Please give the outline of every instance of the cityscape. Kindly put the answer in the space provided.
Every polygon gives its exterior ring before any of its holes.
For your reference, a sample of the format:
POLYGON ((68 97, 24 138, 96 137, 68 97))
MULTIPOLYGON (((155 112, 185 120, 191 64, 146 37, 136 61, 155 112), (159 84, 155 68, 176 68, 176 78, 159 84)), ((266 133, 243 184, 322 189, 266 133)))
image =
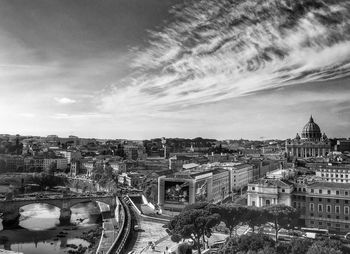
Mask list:
POLYGON ((350 2, 343 0, 246 0, 104 0, 2 0, 0 4, 0 166, 0 253, 10 254, 233 254, 350 254, 350 77, 350 2))

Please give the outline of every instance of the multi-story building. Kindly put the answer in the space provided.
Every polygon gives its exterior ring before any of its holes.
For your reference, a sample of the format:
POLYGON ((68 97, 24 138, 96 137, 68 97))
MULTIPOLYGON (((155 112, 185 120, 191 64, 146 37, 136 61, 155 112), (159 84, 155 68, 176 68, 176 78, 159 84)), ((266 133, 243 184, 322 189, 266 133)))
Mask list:
POLYGON ((201 202, 219 202, 229 196, 230 190, 230 174, 228 170, 215 168, 207 170, 190 172, 191 171, 178 172, 169 177, 162 176, 158 178, 158 203, 161 209, 179 211, 183 209, 186 205, 201 202))
POLYGON ((126 164, 124 162, 120 161, 109 160, 108 163, 110 167, 112 167, 115 172, 126 172, 126 164))
POLYGON ((307 181, 300 179, 298 185, 298 187, 292 196, 293 206, 300 211, 307 227, 312 227, 328 229, 328 230, 336 232, 349 232, 350 228, 350 189, 349 184, 343 183, 326 182, 317 180, 307 181))
POLYGON ((136 143, 132 143, 130 142, 125 144, 124 144, 123 148, 127 159, 131 160, 135 160, 139 159, 142 160, 146 158, 145 148, 140 144, 136 143))
POLYGON ((24 160, 24 170, 27 171, 33 172, 34 170, 35 172, 42 171, 44 168, 44 158, 36 156, 34 157, 29 156, 31 157, 25 157, 24 160))
POLYGON ((70 164, 71 162, 71 160, 79 160, 82 156, 81 157, 81 152, 79 151, 60 150, 57 152, 62 155, 61 156, 65 157, 67 159, 67 163, 70 164))
POLYGON ((218 168, 212 171, 213 175, 212 180, 212 200, 214 203, 218 203, 226 198, 230 195, 230 171, 218 168))
POLYGON ((224 169, 229 170, 230 174, 230 181, 231 191, 236 191, 247 186, 249 182, 253 180, 253 166, 249 164, 235 163, 221 163, 217 165, 217 166, 224 169))
POLYGON ((78 160, 72 160, 70 164, 70 174, 71 176, 75 176, 79 174, 80 172, 80 161, 78 160))
POLYGON ((350 152, 350 139, 339 139, 341 140, 337 140, 337 142, 334 148, 335 151, 338 151, 343 153, 346 152, 350 152))
POLYGON ((350 167, 340 166, 323 165, 318 167, 315 171, 317 176, 328 182, 345 183, 350 183, 350 167))
POLYGON ((253 165, 253 179, 255 180, 265 176, 269 172, 277 169, 282 167, 286 164, 285 161, 281 160, 273 160, 261 158, 257 158, 259 159, 252 159, 248 161, 248 165, 249 164, 253 165))
POLYGON ((248 184, 247 197, 248 195, 248 206, 255 206, 260 207, 278 204, 282 204, 290 206, 292 205, 292 200, 291 195, 294 189, 294 185, 289 181, 287 176, 281 173, 281 174, 274 174, 271 179, 266 177, 258 180, 256 180, 252 183, 248 184), (280 175, 282 177, 275 177, 276 175, 280 175))
POLYGON ((8 172, 23 171, 24 167, 24 160, 23 156, 19 155, 13 155, 3 154, 1 155, 0 156, 0 162, 1 160, 0 167, 0 171, 8 172))
POLYGON ((48 171, 52 165, 55 165, 55 169, 60 170, 66 170, 68 166, 67 159, 65 158, 44 158, 43 163, 43 169, 46 171, 48 171))
POLYGON ((192 158, 187 156, 179 155, 175 155, 169 158, 169 169, 173 170, 174 171, 178 171, 182 170, 184 164, 188 164, 188 163, 192 162, 192 158))
POLYGON ((316 124, 311 116, 308 123, 304 127, 302 131, 302 136, 300 137, 298 133, 294 139, 290 140, 286 140, 286 152, 289 157, 302 158, 325 156, 331 151, 331 144, 327 137, 325 133, 321 134, 320 127, 316 124))

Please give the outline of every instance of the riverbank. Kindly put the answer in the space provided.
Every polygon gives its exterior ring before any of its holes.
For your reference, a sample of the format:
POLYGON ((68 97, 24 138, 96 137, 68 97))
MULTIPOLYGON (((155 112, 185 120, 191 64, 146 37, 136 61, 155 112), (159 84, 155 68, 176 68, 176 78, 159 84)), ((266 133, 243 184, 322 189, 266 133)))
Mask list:
POLYGON ((96 250, 93 239, 89 237, 81 237, 84 236, 89 236, 93 231, 99 230, 99 234, 102 229, 96 228, 96 225, 87 225, 82 227, 78 227, 73 225, 74 226, 59 226, 55 228, 44 230, 36 231, 20 228, 9 230, 4 230, 0 232, 0 247, 9 250, 14 250, 23 248, 23 246, 27 246, 34 243, 32 247, 34 253, 35 249, 39 246, 45 249, 42 245, 49 245, 58 250, 52 253, 59 253, 61 249, 65 249, 65 251, 76 251, 80 245, 88 250, 88 253, 95 253, 94 250, 96 250))

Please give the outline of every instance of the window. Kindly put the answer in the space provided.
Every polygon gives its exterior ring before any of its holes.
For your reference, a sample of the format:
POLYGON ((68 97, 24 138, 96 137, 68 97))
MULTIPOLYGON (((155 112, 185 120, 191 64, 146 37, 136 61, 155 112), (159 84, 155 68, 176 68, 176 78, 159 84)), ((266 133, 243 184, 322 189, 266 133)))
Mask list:
POLYGON ((314 189, 311 189, 311 193, 314 193, 314 189))
POLYGON ((331 215, 327 215, 327 218, 331 218, 331 215))
POLYGON ((344 195, 349 195, 348 191, 346 191, 345 190, 344 195))
POLYGON ((253 190, 255 190, 255 187, 250 188, 253 190))
POLYGON ((339 215, 340 211, 340 206, 335 206, 335 213, 338 213, 339 215))
POLYGON ((322 194, 322 189, 319 189, 319 194, 322 194))
POLYGON ((314 224, 314 221, 310 221, 310 224, 314 224))
POLYGON ((339 191, 337 189, 336 194, 337 195, 339 195, 339 191))
POLYGON ((339 199, 334 200, 337 202, 335 203, 339 203, 339 199))
POLYGON ((319 202, 322 202, 322 198, 319 198, 319 202))
POLYGON ((322 225, 322 222, 317 223, 320 225, 322 225))
POLYGON ((336 216, 336 219, 339 219, 339 216, 336 216))
POLYGON ((344 214, 349 214, 349 206, 345 206, 344 209, 344 214))
POLYGON ((327 226, 330 227, 331 225, 331 223, 327 223, 327 226))
POLYGON ((310 201, 313 201, 313 197, 310 197, 310 201))
POLYGON ((285 189, 282 189, 282 192, 285 192, 285 189))
POLYGON ((323 205, 322 204, 318 204, 318 212, 322 212, 323 210, 323 205))
POLYGON ((348 204, 348 200, 345 200, 344 203, 347 204, 348 204))
POLYGON ((303 188, 303 192, 306 192, 306 190, 307 189, 303 188))
POLYGON ((327 202, 330 203, 332 201, 329 199, 327 199, 327 202))
POLYGON ((312 203, 310 203, 310 211, 312 211, 313 213, 314 209, 314 204, 312 203))
POLYGON ((329 190, 327 190, 327 194, 329 194, 330 196, 331 192, 330 190, 329 190))
POLYGON ((255 201, 252 201, 252 206, 255 206, 255 201))
POLYGON ((326 208, 327 209, 327 213, 331 213, 331 205, 327 205, 326 208))

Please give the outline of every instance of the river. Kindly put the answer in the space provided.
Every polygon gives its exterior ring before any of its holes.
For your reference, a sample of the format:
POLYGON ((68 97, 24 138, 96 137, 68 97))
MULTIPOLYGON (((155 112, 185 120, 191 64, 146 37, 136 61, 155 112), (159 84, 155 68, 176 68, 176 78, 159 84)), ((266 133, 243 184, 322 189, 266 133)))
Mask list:
MULTIPOLYGON (((100 224, 100 212, 96 203, 80 203, 71 208, 72 213, 71 220, 72 225, 68 226, 62 226, 59 222, 59 216, 60 212, 58 208, 47 204, 33 204, 22 207, 19 227, 15 229, 3 229, 0 223, 0 249, 4 249, 22 252, 26 254, 51 254, 68 253, 69 250, 74 250, 72 244, 78 246, 89 247, 90 243, 82 239, 82 235, 97 229, 100 224)), ((95 238, 98 245, 99 239, 95 238)))

